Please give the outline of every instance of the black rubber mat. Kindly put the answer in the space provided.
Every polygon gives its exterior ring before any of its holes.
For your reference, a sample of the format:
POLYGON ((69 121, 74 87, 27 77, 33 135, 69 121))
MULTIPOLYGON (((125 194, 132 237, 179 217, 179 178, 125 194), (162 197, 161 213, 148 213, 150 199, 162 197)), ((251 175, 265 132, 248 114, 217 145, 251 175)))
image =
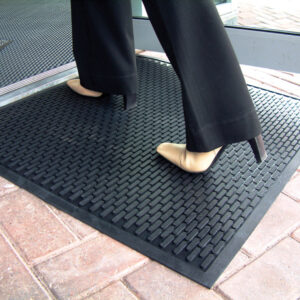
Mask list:
POLYGON ((248 237, 300 163, 299 138, 299 114, 300 102, 296 99, 253 87, 249 87, 263 127, 265 144, 269 156, 265 162, 258 165, 247 142, 230 145, 221 158, 207 174, 189 174, 171 164, 156 153, 156 146, 162 142, 185 143, 185 134, 180 83, 171 65, 154 59, 137 57, 139 79, 138 106, 128 111, 123 110, 122 96, 116 95, 111 99, 90 99, 76 95, 63 84, 0 109, 0 174, 60 209, 148 256, 201 284, 210 287, 226 267, 248 237))
POLYGON ((13 43, 1 50, 0 69, 0 88, 19 81, 66 64, 74 60, 72 50, 70 0, 53 0, 49 1, 33 0, 0 0, 0 38, 3 40, 13 40, 13 43))

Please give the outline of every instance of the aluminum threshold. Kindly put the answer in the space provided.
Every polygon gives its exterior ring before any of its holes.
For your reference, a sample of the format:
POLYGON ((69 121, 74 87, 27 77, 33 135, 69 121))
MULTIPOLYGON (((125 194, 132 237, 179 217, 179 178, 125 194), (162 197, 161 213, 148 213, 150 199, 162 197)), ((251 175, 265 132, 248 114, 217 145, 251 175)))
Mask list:
POLYGON ((18 82, 5 87, 0 89, 0 107, 2 107, 9 104, 46 89, 57 85, 70 79, 77 77, 78 73, 77 68, 75 62, 70 63, 49 71, 39 74, 18 82))

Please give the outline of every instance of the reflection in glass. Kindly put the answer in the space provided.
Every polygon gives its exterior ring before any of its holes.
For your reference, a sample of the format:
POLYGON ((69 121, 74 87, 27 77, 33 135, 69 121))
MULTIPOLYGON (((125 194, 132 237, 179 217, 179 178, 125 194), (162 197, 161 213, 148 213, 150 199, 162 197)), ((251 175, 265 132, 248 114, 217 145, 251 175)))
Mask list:
MULTIPOLYGON (((248 27, 254 28, 275 30, 280 31, 289 31, 300 32, 300 0, 214 0, 220 15, 225 25, 248 27)), ((132 0, 133 17, 148 18, 147 13, 141 1, 142 0, 132 0)))
MULTIPOLYGON (((219 12, 224 23, 224 24, 229 25, 235 25, 237 21, 237 6, 234 4, 235 0, 214 0, 217 6, 219 12)), ((132 4, 132 7, 133 17, 145 18, 149 18, 143 4, 141 0, 131 0, 132 4)), ((193 1, 195 0, 191 0, 189 1, 193 1)))
POLYGON ((300 32, 300 0, 233 0, 236 2, 238 9, 238 20, 237 25, 240 26, 252 27, 264 29, 269 29, 283 31, 289 31, 300 32))

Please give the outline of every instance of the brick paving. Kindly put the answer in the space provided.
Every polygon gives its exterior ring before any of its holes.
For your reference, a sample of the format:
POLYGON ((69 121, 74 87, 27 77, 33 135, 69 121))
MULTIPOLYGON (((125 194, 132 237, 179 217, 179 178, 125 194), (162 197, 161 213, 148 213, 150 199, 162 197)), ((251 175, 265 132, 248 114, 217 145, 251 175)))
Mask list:
POLYGON ((257 257, 275 245, 281 240, 287 236, 300 226, 300 206, 294 200, 283 194, 280 194, 272 206, 272 210, 268 212, 259 224, 256 229, 249 238, 244 244, 242 248, 245 252, 249 254, 253 257, 257 257))
POLYGON ((119 243, 105 235, 99 232, 94 238, 78 243, 73 247, 34 266, 35 269, 50 289, 53 294, 60 299, 66 299, 81 296, 82 298, 107 286, 113 282, 121 279, 128 274, 148 263, 149 259, 124 245, 119 243))
MULTIPOLYGON (((200 299, 299 299, 300 293, 300 166, 260 223, 230 264, 210 290, 148 258, 64 213, 4 179, 0 177, 0 299, 98 299, 113 300, 126 299, 130 300, 145 299, 181 300, 200 299)), ((287 83, 297 86, 296 74, 243 66, 243 70, 246 80, 269 87, 270 77, 264 77, 260 74, 276 76, 281 84, 276 84, 275 90, 289 94, 293 91, 287 83)), ((145 51, 138 51, 143 55, 149 55, 167 59, 164 54, 145 51)))
POLYGON ((39 280, 34 275, 28 267, 22 260, 22 258, 18 256, 18 254, 14 248, 6 238, 2 235, 0 235, 0 295, 1 299, 47 299, 47 293, 39 283, 39 280))
POLYGON ((238 6, 238 16, 237 25, 243 26, 260 28, 269 29, 300 32, 300 24, 299 20, 300 12, 300 6, 298 0, 237 0, 236 2, 238 6))
POLYGON ((291 179, 282 192, 293 199, 298 202, 300 202, 300 173, 296 173, 291 179))
POLYGON ((300 292, 300 265, 299 261, 300 253, 300 247, 299 242, 287 236, 285 239, 281 241, 268 251, 254 260, 248 265, 226 281, 221 284, 217 287, 218 291, 222 292, 224 296, 227 296, 232 299, 254 299, 258 300, 273 299, 298 299, 300 292))

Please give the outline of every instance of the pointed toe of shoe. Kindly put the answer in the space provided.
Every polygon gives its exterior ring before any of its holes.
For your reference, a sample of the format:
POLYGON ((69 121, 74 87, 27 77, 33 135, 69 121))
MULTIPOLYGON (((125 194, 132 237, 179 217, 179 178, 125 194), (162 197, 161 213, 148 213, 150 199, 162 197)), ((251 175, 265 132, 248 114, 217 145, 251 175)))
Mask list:
POLYGON ((166 159, 180 168, 185 171, 192 173, 202 173, 207 171, 214 163, 219 157, 222 152, 220 147, 209 152, 190 152, 186 150, 186 144, 161 143, 157 148, 157 152, 166 159))
POLYGON ((178 166, 181 167, 181 158, 185 151, 185 145, 183 144, 163 143, 162 143, 156 149, 159 154, 169 161, 178 166))

